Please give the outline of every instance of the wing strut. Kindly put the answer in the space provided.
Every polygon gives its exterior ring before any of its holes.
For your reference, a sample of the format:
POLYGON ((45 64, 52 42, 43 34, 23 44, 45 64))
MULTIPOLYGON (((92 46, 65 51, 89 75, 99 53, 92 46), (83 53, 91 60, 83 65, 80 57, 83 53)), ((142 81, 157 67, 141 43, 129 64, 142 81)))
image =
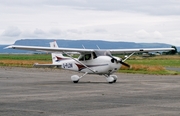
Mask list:
POLYGON ((97 73, 95 72, 97 71, 93 70, 83 63, 78 60, 74 58, 70 55, 67 53, 63 51, 64 55, 65 54, 77 62, 84 66, 88 69, 94 73, 97 73))
POLYGON ((132 53, 127 57, 123 60, 122 61, 124 62, 128 59, 133 55, 134 55, 135 52, 132 53))

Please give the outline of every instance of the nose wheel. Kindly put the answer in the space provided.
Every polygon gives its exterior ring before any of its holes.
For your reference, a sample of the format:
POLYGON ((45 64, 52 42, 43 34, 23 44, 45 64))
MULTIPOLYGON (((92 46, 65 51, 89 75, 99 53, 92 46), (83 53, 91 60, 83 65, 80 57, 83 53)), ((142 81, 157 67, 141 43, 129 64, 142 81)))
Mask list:
POLYGON ((106 79, 110 84, 115 83, 116 83, 117 79, 117 76, 115 75, 108 75, 110 76, 106 76, 106 79))
POLYGON ((112 82, 116 83, 118 77, 115 75, 111 75, 114 79, 114 81, 112 82))

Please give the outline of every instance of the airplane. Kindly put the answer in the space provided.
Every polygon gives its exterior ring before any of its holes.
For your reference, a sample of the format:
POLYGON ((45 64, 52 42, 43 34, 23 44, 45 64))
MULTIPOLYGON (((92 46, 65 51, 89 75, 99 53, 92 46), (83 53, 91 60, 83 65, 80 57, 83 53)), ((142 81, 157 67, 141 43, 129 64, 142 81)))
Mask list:
POLYGON ((45 52, 50 52, 52 57, 52 64, 40 64, 36 63, 35 62, 34 67, 54 67, 83 73, 83 75, 82 76, 74 75, 71 76, 71 80, 75 83, 78 83, 80 79, 84 77, 85 75, 90 74, 104 75, 105 76, 107 81, 111 84, 116 82, 118 77, 112 74, 117 71, 121 68, 122 64, 123 65, 130 68, 130 65, 124 62, 128 59, 135 53, 149 52, 162 51, 170 51, 175 49, 173 48, 151 48, 131 49, 98 49, 88 49, 82 48, 84 49, 74 48, 59 48, 55 40, 54 42, 50 42, 50 47, 31 46, 13 45, 6 47, 6 49, 14 49, 27 50, 45 52), (131 53, 124 59, 111 55, 114 54, 119 54, 122 53, 131 53), (74 58, 71 54, 79 54, 79 58, 74 58))

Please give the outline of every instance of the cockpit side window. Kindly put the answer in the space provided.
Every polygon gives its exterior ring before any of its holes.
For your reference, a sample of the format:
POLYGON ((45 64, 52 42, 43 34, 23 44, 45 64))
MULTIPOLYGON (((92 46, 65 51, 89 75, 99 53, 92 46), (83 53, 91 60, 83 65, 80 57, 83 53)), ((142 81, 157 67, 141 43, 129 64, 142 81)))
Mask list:
POLYGON ((93 59, 92 58, 92 55, 90 54, 83 54, 85 55, 81 55, 79 58, 80 61, 89 60, 93 59))
POLYGON ((95 52, 91 52, 93 53, 82 54, 80 55, 78 59, 79 59, 79 61, 89 60, 97 58, 97 56, 95 52))
POLYGON ((90 60, 91 58, 91 54, 85 54, 85 60, 90 60))

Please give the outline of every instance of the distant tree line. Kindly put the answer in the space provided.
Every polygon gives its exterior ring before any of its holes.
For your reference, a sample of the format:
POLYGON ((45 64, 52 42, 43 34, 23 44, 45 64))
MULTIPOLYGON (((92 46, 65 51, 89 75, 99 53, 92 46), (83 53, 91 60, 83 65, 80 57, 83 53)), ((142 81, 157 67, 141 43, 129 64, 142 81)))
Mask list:
POLYGON ((170 47, 175 49, 167 52, 163 52, 163 54, 167 55, 171 55, 180 54, 180 53, 178 53, 176 46, 174 46, 170 47))

